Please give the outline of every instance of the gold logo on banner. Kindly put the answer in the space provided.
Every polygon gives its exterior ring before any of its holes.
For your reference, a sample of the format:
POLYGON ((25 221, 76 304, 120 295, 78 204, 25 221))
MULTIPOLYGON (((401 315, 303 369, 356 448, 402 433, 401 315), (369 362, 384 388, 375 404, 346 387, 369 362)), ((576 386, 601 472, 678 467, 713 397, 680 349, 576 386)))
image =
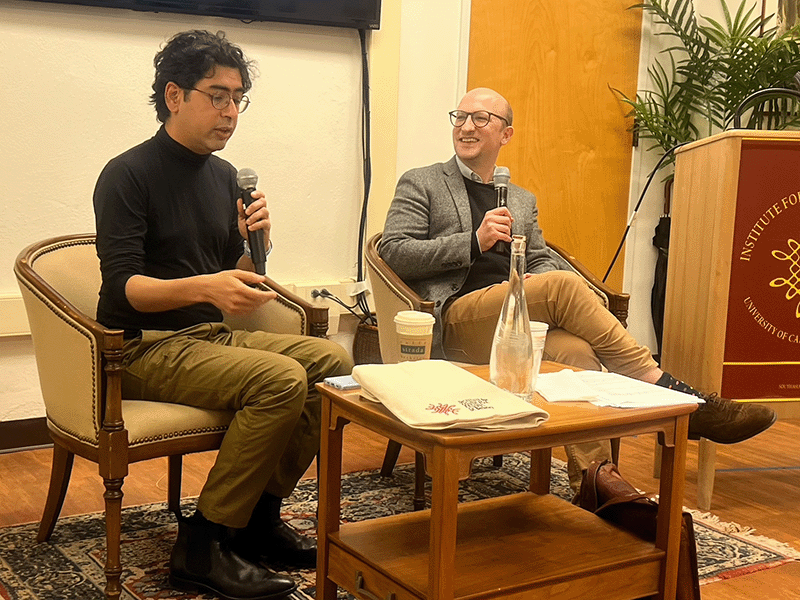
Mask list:
MULTIPOLYGON (((800 296, 800 244, 795 240, 790 238, 787 243, 791 252, 787 253, 780 250, 772 250, 772 256, 778 260, 790 262, 789 269, 789 278, 777 278, 769 282, 771 287, 781 287, 786 286, 788 289, 785 296, 788 301, 800 296)), ((800 303, 799 301, 796 310, 796 317, 800 319, 800 303)))

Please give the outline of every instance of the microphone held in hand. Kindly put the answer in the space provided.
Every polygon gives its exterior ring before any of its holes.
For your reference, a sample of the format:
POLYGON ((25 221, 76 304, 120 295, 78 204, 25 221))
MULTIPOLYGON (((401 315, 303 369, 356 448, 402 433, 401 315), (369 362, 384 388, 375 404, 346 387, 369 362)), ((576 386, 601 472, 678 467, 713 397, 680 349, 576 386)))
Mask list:
MULTIPOLYGON (((255 272, 261 275, 266 275, 266 256, 265 235, 263 230, 252 231, 248 229, 248 243, 250 248, 251 258, 255 268, 255 272)), ((237 184, 240 190, 242 200, 245 207, 249 206, 253 201, 251 194, 256 188, 258 177, 254 170, 249 168, 243 168, 237 172, 237 184)))
MULTIPOLYGON (((495 167, 493 181, 496 193, 497 202, 496 207, 503 207, 507 206, 508 188, 508 184, 510 180, 510 170, 506 167, 495 167)), ((510 254, 510 243, 501 240, 496 242, 493 248, 496 252, 504 254, 510 254)))

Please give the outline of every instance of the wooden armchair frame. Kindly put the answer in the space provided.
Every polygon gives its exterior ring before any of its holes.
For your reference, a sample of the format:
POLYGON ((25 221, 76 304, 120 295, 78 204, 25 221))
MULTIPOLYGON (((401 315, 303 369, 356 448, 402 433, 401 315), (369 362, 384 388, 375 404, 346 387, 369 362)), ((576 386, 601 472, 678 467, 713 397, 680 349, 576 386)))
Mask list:
MULTIPOLYGON (((40 543, 50 538, 63 505, 75 454, 98 464, 105 488, 106 545, 106 599, 118 599, 121 592, 120 536, 123 484, 130 463, 164 456, 168 457, 168 507, 177 514, 180 509, 182 454, 218 449, 234 412, 207 410, 164 402, 152 402, 123 399, 121 390, 123 331, 107 329, 94 319, 100 277, 94 233, 53 238, 29 246, 18 255, 14 269, 26 306, 47 415, 47 425, 54 444, 53 463, 48 494, 37 537, 40 543)), ((249 319, 232 319, 236 328, 257 328, 321 336, 327 333, 327 308, 315 307, 270 280, 267 285, 279 294, 279 299, 266 305, 249 319)))

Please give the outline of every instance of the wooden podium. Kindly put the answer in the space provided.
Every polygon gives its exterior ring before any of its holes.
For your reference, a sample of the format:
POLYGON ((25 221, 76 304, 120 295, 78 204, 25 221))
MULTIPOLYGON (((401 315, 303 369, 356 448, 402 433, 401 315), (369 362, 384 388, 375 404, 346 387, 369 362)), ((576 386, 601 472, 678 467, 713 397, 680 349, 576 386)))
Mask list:
MULTIPOLYGON (((800 415, 800 132, 748 130, 733 130, 703 139, 677 150, 663 335, 662 368, 704 392, 717 392, 723 397, 746 401, 769 402, 782 417, 800 415)), ((701 439, 698 497, 699 508, 708 509, 713 485, 714 445, 701 439)))

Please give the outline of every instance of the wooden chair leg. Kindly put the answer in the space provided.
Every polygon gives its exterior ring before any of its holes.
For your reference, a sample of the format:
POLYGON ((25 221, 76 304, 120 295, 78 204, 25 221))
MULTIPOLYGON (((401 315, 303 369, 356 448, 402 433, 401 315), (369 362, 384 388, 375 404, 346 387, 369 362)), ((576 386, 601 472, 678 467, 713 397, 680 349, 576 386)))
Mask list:
POLYGON ((662 453, 662 448, 658 441, 657 435, 655 441, 654 453, 653 476, 654 478, 659 479, 660 477, 661 459, 662 453))
POLYGON ((530 491, 539 495, 546 495, 550 493, 551 473, 551 449, 547 448, 548 449, 534 450, 530 452, 530 491))
POLYGON ((700 510, 710 510, 715 476, 715 466, 716 444, 704 438, 699 439, 698 454, 698 470, 697 493, 697 505, 700 510))
POLYGON ((497 455, 493 456, 493 466, 496 468, 501 468, 503 464, 503 456, 501 455, 497 455))
POLYGON ((57 520, 63 505, 71 474, 75 454, 55 442, 53 450, 53 457, 50 481, 45 507, 37 536, 37 542, 43 542, 49 540, 53 532, 57 520))
MULTIPOLYGON (((714 484, 715 472, 715 466, 716 444, 704 438, 699 439, 698 454, 697 497, 697 505, 700 510, 710 510, 714 484)), ((654 463, 653 474, 654 478, 660 478, 661 451, 661 447, 656 439, 654 458, 654 463)))
POLYGON ((176 517, 180 517, 181 485, 182 475, 182 455, 172 455, 168 457, 168 508, 176 517))
POLYGON ((620 442, 620 438, 611 438, 610 442, 611 444, 611 450, 612 460, 613 464, 619 467, 620 442))
POLYGON ((425 477, 426 479, 424 456, 421 452, 415 452, 415 485, 413 505, 415 510, 424 510, 426 506, 425 493, 425 477))
POLYGON ((119 600, 121 593, 120 579, 122 571, 121 564, 121 529, 122 487, 125 478, 103 479, 106 490, 104 494, 105 504, 106 536, 106 558, 105 569, 106 581, 105 596, 106 600, 119 600))
POLYGON ((393 440, 389 440, 380 473, 381 476, 386 477, 391 476, 394 468, 398 459, 401 448, 401 444, 393 440))

